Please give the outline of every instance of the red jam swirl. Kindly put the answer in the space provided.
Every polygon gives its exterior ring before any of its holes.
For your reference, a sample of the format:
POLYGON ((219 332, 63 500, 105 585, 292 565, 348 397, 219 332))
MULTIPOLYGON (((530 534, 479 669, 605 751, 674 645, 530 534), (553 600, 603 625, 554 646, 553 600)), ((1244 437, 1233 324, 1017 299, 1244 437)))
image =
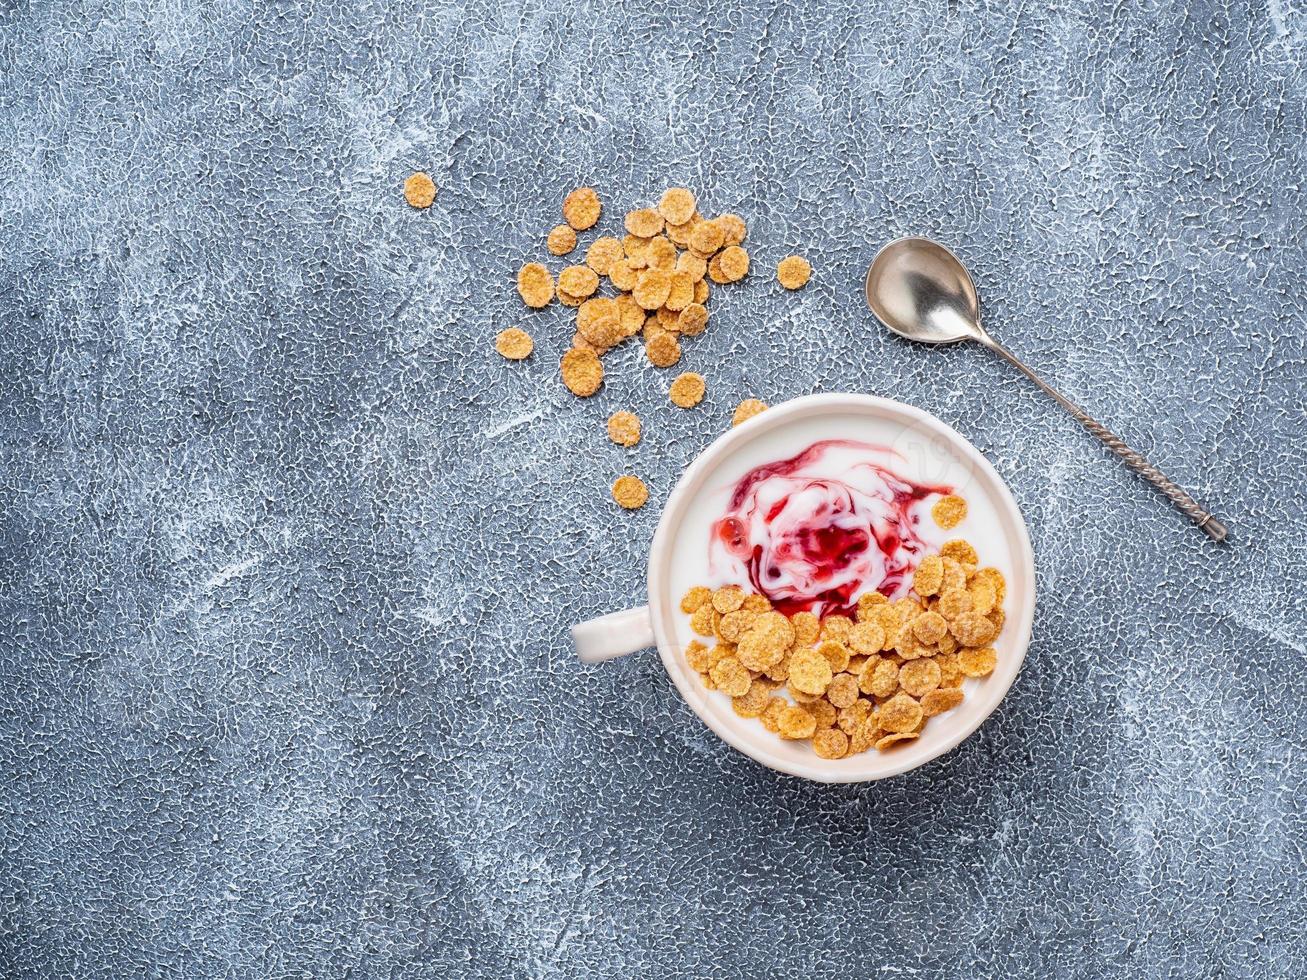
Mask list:
POLYGON ((890 466, 903 458, 887 447, 851 440, 822 440, 790 458, 755 467, 735 485, 727 512, 713 525, 710 543, 710 570, 729 579, 748 582, 778 610, 788 615, 807 610, 819 615, 854 614, 857 597, 874 589, 892 599, 908 591, 908 577, 926 548, 918 532, 921 520, 916 508, 926 497, 953 492, 950 486, 917 484, 899 475, 890 466))

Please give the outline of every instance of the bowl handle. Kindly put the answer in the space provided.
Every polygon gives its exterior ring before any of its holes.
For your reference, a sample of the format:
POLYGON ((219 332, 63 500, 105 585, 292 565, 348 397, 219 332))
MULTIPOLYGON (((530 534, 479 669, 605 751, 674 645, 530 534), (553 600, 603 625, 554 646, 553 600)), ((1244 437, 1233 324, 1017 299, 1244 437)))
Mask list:
POLYGON ((576 652, 581 661, 588 663, 598 663, 618 658, 655 645, 655 639, 648 607, 643 606, 613 613, 575 625, 571 629, 576 652))

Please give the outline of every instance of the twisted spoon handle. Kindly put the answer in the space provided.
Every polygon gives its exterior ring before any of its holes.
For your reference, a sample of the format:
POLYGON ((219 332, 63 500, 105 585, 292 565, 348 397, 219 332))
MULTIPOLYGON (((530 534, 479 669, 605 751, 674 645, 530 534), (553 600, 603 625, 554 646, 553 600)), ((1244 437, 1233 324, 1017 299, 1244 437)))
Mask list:
POLYGON ((1220 542, 1227 538, 1228 530, 1224 524, 1207 511, 1145 458, 1126 444, 1123 440, 1042 379, 1016 356, 986 334, 982 334, 982 342, 1005 358, 1060 404, 1087 429, 1136 472, 1151 483, 1171 500, 1174 505, 1191 519, 1215 541, 1220 542))

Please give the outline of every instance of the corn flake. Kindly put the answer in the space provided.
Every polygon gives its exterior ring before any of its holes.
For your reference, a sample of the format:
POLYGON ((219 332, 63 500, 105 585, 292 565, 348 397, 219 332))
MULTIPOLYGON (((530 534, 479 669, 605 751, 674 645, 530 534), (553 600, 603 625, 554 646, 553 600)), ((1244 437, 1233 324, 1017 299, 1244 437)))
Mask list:
POLYGON ((681 225, 690 221, 694 215, 696 207, 696 200, 694 194, 686 188, 674 187, 665 191, 660 199, 657 210, 669 225, 681 225))
POLYGON ((914 731, 924 716, 921 706, 916 700, 905 694, 896 694, 880 706, 878 713, 879 726, 888 732, 897 733, 914 731))
POLYGON ((841 709, 848 707, 858 700, 859 692, 859 680, 850 673, 838 673, 832 680, 826 691, 826 699, 835 707, 841 709))
POLYGON ((997 654, 993 647, 976 648, 972 647, 965 647, 958 654, 958 666, 962 674, 968 677, 982 677, 992 673, 996 666, 997 660, 997 654))
POLYGON ((759 680, 754 680, 745 694, 732 698, 732 707, 737 715, 744 718, 758 718, 762 716, 767 707, 772 695, 772 686, 766 682, 759 680))
POLYGON ((566 224, 560 224, 550 230, 546 238, 546 247, 551 254, 558 256, 570 253, 577 245, 576 231, 566 224))
POLYGON ((532 353, 534 345, 532 338, 524 331, 518 328, 509 328, 500 332, 496 338, 495 343, 496 351, 508 360, 520 360, 526 358, 532 353))
POLYGON ((899 684, 905 692, 914 697, 920 698, 939 686, 941 678, 941 669, 933 659, 919 659, 903 665, 899 673, 899 684))
POLYGON ((620 240, 610 236, 600 236, 587 249, 585 259, 586 264, 598 275, 605 276, 610 274, 613 263, 625 258, 620 240))
POLYGON ((777 272, 778 280, 783 287, 789 290, 796 290, 804 286, 809 280, 811 273, 811 265, 801 257, 794 254, 783 259, 778 263, 777 272))
POLYGON ((837 728, 825 728, 814 733, 812 738, 813 750, 821 759, 834 760, 843 758, 848 754, 849 746, 849 739, 847 735, 837 728))
POLYGON ((788 706, 779 712, 778 723, 778 732, 786 739, 798 740, 810 738, 816 730, 816 722, 813 716, 803 708, 798 706, 788 706))
POLYGON ((592 187, 580 187, 568 194, 563 203, 563 214, 567 224, 577 231, 589 229, 598 222, 602 207, 599 197, 592 187))
POLYGON ((719 264, 720 271, 726 282, 735 282, 745 277, 749 269, 749 254, 741 247, 736 245, 725 248, 717 257, 719 264))
POLYGON ((650 338, 646 344, 646 355, 648 359, 655 367, 664 368, 672 366, 678 362, 681 356, 681 349, 679 343, 674 335, 664 331, 650 338))
POLYGON ((436 187, 430 175, 424 172, 418 172, 409 176, 404 183, 404 195, 407 202, 411 207, 418 209, 426 209, 430 207, 436 196, 436 187))
POLYGON ((712 591, 703 586, 695 586, 686 591, 680 602, 680 608, 683 613, 692 614, 705 604, 711 601, 712 591))
POLYGON ((887 734, 875 741, 875 748, 879 751, 885 751, 898 743, 915 740, 920 737, 918 732, 893 732, 887 734))
POLYGON ((975 611, 962 613, 951 622, 950 629, 956 639, 965 647, 981 647, 988 643, 996 636, 998 631, 993 621, 981 614, 975 611))
POLYGON ((935 503, 931 510, 932 516, 938 526, 946 530, 954 528, 965 519, 967 512, 967 503, 962 497, 951 494, 943 497, 935 503))
POLYGON ((679 312, 677 323, 678 331, 685 336, 696 336, 702 333, 706 327, 708 320, 708 311, 703 305, 697 302, 692 302, 679 312))
POLYGON ((675 379, 670 388, 670 398, 673 403, 682 408, 691 408, 697 405, 703 399, 706 389, 706 383, 702 375, 695 372, 684 372, 675 379))
POLYGON ((860 689, 863 693, 878 697, 890 697, 898 688, 899 666, 889 659, 868 660, 862 671, 860 679, 860 689))
POLYGON ((560 293, 566 293, 573 297, 589 297, 597 290, 599 283, 598 275, 586 265, 574 265, 564 268, 560 273, 558 279, 558 286, 560 293))
POLYGON ((725 657, 710 668, 709 674, 719 690, 733 698, 742 696, 748 692, 753 682, 748 670, 735 657, 725 657))
POLYGON ((812 649, 800 649, 791 655, 789 683, 790 687, 806 694, 817 695, 823 694, 834 677, 828 659, 817 651, 812 649))
POLYGON ((929 718, 946 712, 960 705, 964 699, 964 694, 960 689, 953 687, 940 687, 925 694, 921 701, 924 715, 929 718))
POLYGON ((641 508, 648 500, 648 491, 646 485, 638 478, 627 474, 618 478, 614 483, 612 489, 612 496, 619 505, 625 509, 631 510, 641 508))
POLYGON ((723 232, 722 246, 738 246, 745 240, 747 233, 747 225, 741 217, 731 212, 717 217, 714 222, 723 232))
POLYGON ((647 239, 652 238, 662 232, 665 224, 664 218, 655 210, 648 208, 642 208, 627 213, 623 225, 630 234, 647 239))
POLYGON ((527 263, 521 267, 518 274, 517 289, 524 303, 530 308, 544 308, 554 296, 554 284, 549 272, 545 266, 539 263, 527 263))
POLYGON ((940 549, 939 554, 943 557, 951 558, 962 564, 978 565, 979 561, 975 548, 967 541, 963 539, 953 539, 946 542, 940 549))
POLYGON ((641 421, 634 413, 627 411, 618 411, 609 418, 607 425, 608 438, 615 444, 627 447, 635 446, 639 441, 641 436, 641 421))
POLYGON ((574 394, 581 397, 591 396, 599 389, 604 377, 603 367, 597 355, 593 351, 573 348, 564 353, 561 360, 561 375, 566 386, 574 394))
POLYGON ((759 399, 750 398, 741 401, 735 410, 732 420, 732 426, 738 426, 766 410, 768 406, 759 399))

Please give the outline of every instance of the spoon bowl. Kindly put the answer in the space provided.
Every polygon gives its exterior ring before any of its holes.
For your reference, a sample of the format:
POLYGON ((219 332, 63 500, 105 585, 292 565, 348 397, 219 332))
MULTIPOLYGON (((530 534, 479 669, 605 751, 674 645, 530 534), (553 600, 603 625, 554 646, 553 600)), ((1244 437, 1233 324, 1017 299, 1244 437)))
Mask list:
POLYGON ((867 273, 865 286, 867 302, 879 320, 893 332, 909 340, 933 344, 949 343, 965 340, 989 341, 980 325, 978 296, 974 283, 960 260, 946 247, 929 239, 906 237, 887 243, 875 256, 867 273))

